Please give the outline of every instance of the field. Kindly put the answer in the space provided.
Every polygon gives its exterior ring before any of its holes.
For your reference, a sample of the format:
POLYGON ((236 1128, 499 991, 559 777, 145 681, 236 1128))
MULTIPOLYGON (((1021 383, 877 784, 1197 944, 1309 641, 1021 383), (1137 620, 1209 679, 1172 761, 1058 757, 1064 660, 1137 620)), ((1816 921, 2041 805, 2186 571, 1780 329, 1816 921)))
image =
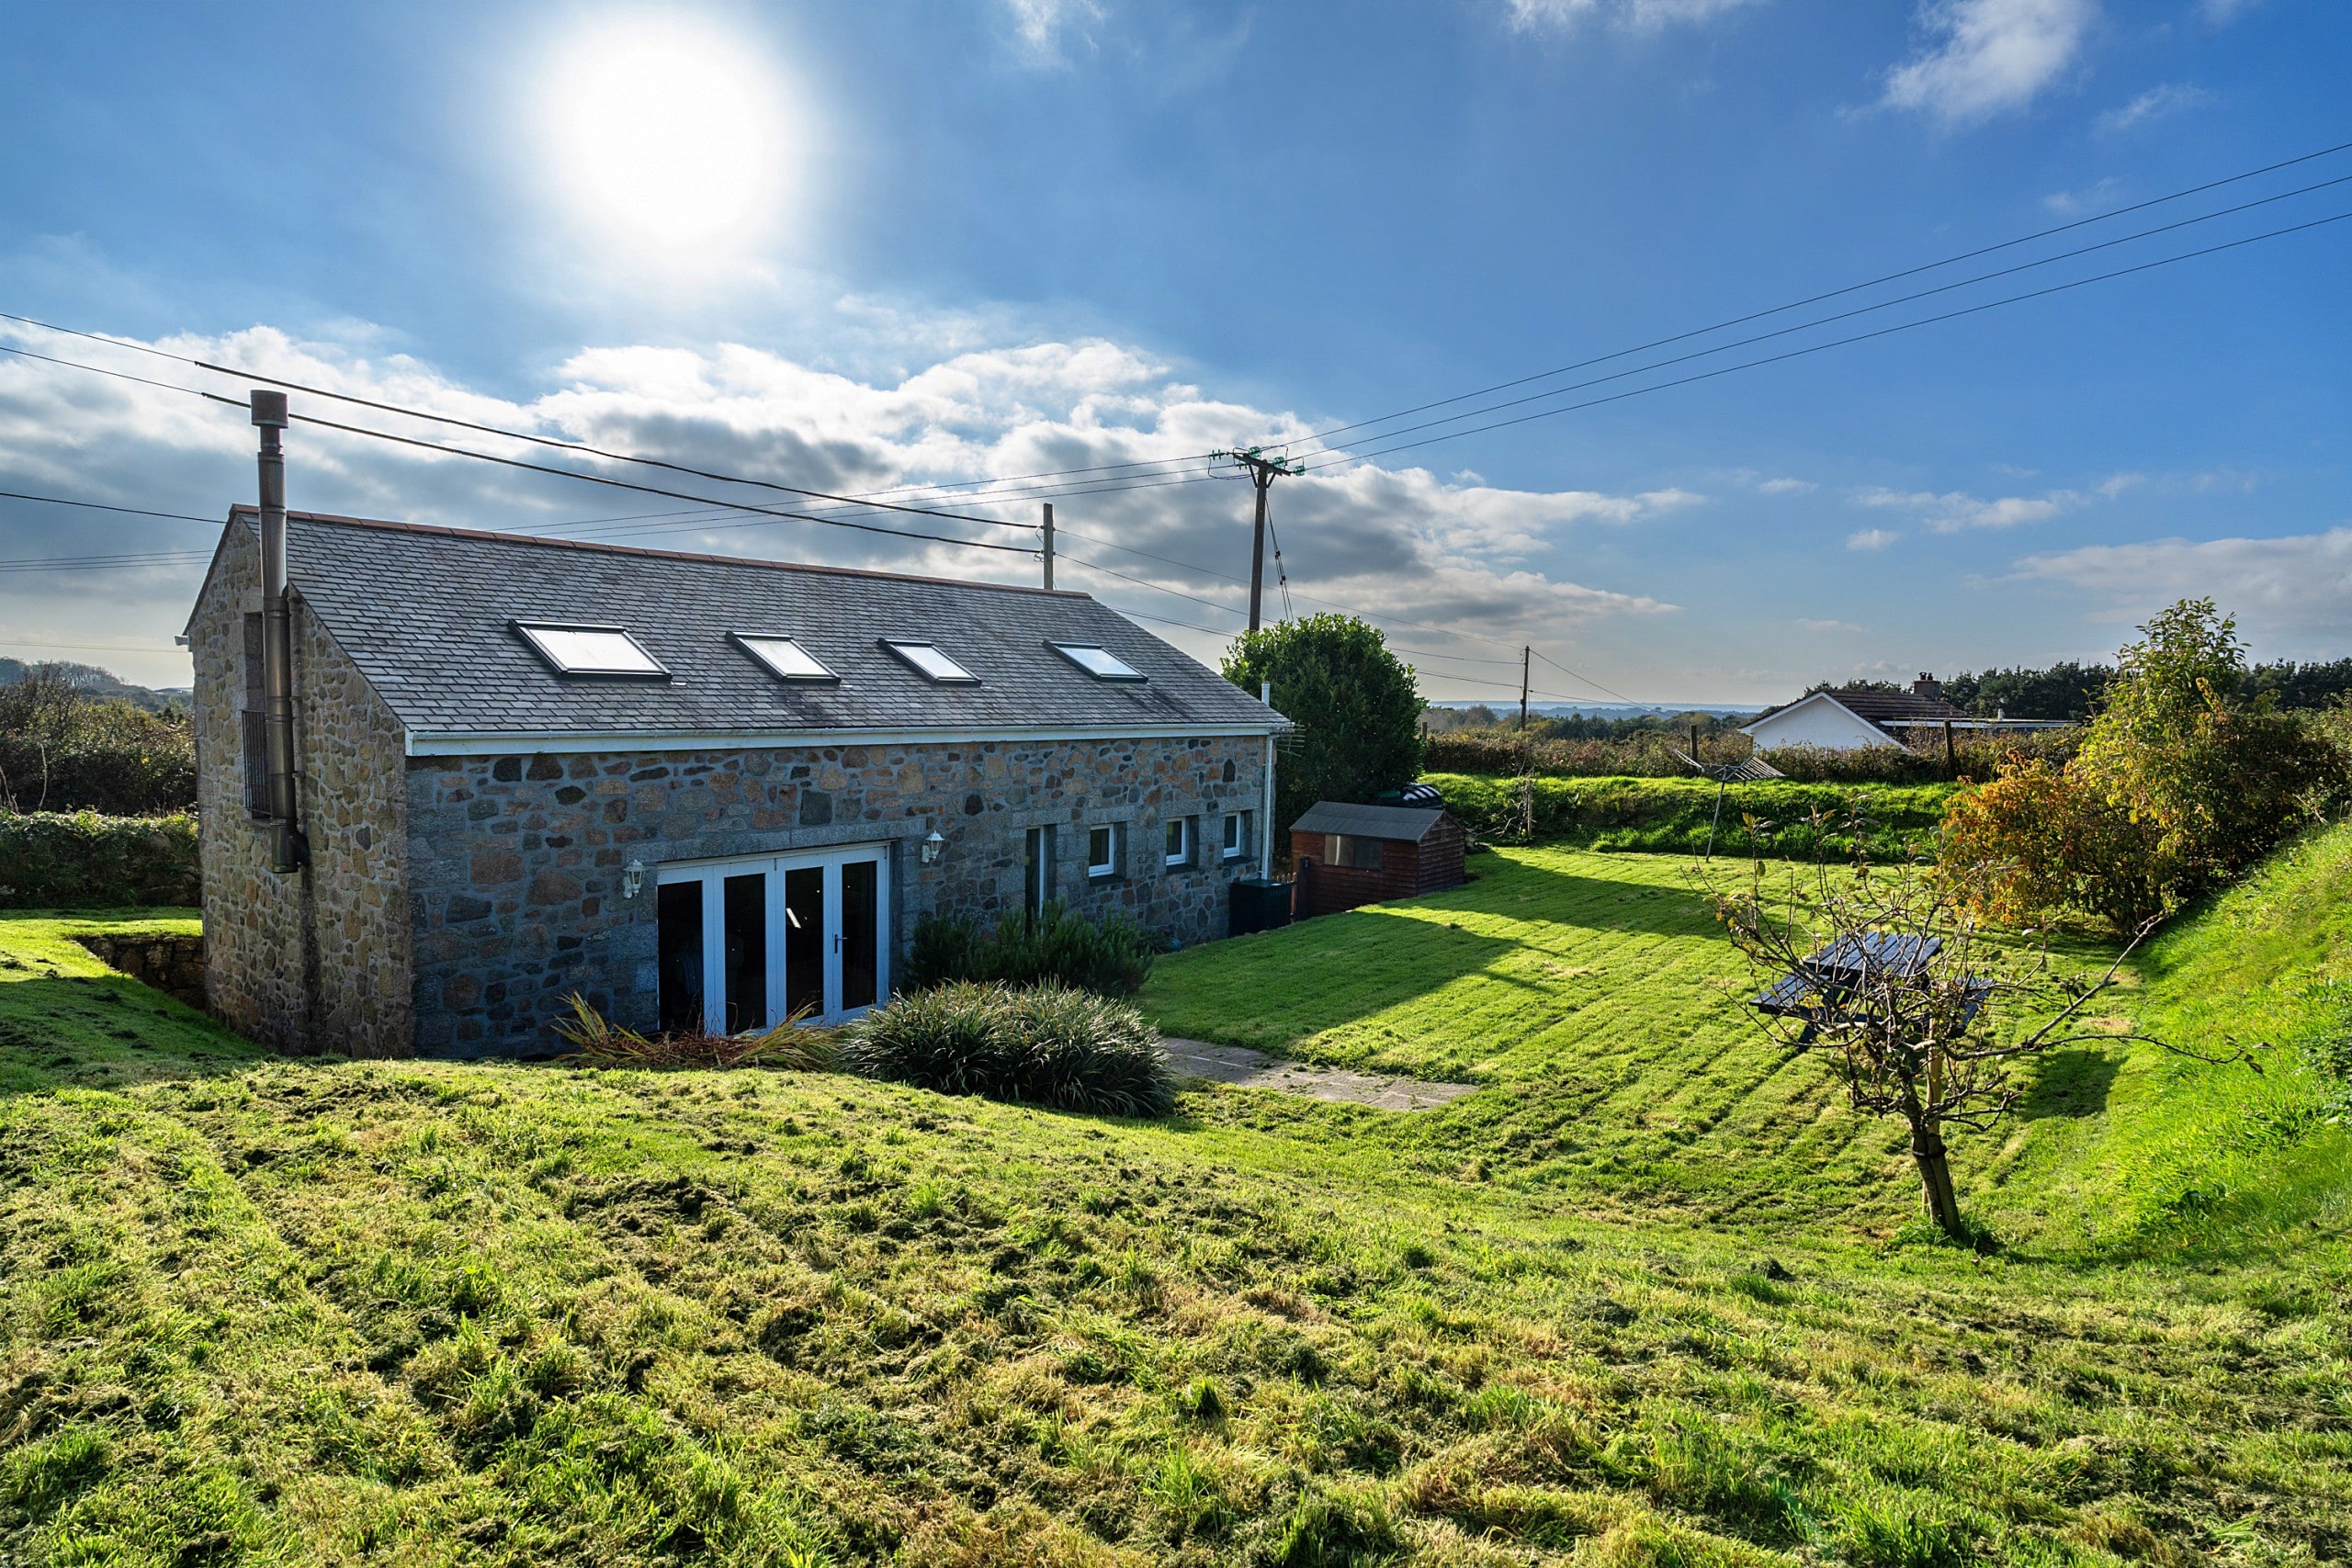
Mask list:
POLYGON ((2317 838, 2143 956, 2131 1014, 2159 1029, 2278 1040, 2261 1075, 2120 1049, 2073 1052, 2035 1077, 2016 1121, 1956 1150, 1966 1201, 2004 1245, 1979 1256, 1921 1236, 1899 1141, 1843 1110, 1823 1061, 1764 1043, 1739 1009, 1747 976, 1701 915, 1681 860, 1546 849, 1480 854, 1471 887, 1165 959, 1145 1001, 1167 1030, 1483 1085, 1446 1111, 1406 1116, 1227 1089, 1192 1092, 1167 1123, 1112 1123, 811 1074, 594 1073, 560 1067, 274 1061, 102 967, 65 939, 86 921, 0 919, 0 1561, 42 1563, 631 1562, 1871 1563, 2311 1562, 2352 1554, 2352 1348, 2344 1082, 2324 1069, 2351 1038, 2352 830, 2317 838))

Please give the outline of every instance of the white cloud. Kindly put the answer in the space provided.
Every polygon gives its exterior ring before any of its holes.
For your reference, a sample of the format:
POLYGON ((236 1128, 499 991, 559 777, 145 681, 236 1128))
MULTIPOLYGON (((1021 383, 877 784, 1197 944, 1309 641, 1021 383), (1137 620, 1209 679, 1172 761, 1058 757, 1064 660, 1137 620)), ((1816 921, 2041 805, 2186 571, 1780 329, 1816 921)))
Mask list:
POLYGON ((2339 526, 2324 533, 2263 539, 2235 537, 2197 542, 2175 538, 2126 546, 2098 546, 2025 558, 2015 564, 2018 576, 2080 588, 2102 603, 2097 619, 2135 623, 2181 597, 2211 595, 2226 613, 2235 615, 2258 652, 2268 656, 2341 657, 2352 637, 2352 527, 2339 526))
POLYGON ((2109 175, 2081 190, 2056 192, 2043 197, 2043 205, 2053 213, 2065 217, 2074 217, 2107 209, 2121 204, 2126 189, 2123 181, 2109 175))
POLYGON ((1866 627, 1851 623, 1839 620, 1798 618, 1792 623, 1800 628, 1812 633, 1861 633, 1867 631, 1866 627))
POLYGON ((1587 22, 1602 22, 1628 31, 1655 31, 1671 25, 1702 22, 1758 2, 1754 0, 1509 0, 1511 23, 1518 31, 1566 32, 1587 22))
MULTIPOLYGON (((1242 442, 1286 442, 1301 457, 1318 452, 1304 417, 1212 397, 1142 351, 1102 339, 953 349, 901 375, 846 376, 744 345, 584 347, 558 367, 546 392, 513 400, 484 392, 407 357, 257 329, 217 338, 181 337, 156 346, 351 394, 775 482, 846 494, 1122 464, 1162 463, 1242 442)), ((1334 604, 1380 617, 1554 646, 1591 617, 1668 614, 1675 607, 1649 595, 1561 580, 1544 569, 1564 532, 1644 524, 1701 504, 1705 498, 1678 487, 1631 493, 1512 491, 1467 477, 1355 464, 1278 482, 1272 508, 1285 570, 1302 611, 1334 604)), ((0 358, 0 487, 216 517, 252 491, 252 434, 240 412, 157 389, 0 358)), ((1154 475, 1184 482, 1057 496, 1061 585, 1085 588, 1121 608, 1228 633, 1240 618, 1250 552, 1248 484, 1209 479, 1196 462, 1154 475), (1086 560, 1143 581, 1102 575, 1086 560)), ((689 510, 690 502, 615 491, 299 425, 289 435, 289 497, 299 508, 496 528, 568 532, 583 521, 689 510)), ((643 517, 587 531, 627 542, 1014 581, 1033 581, 1034 560, 778 520, 643 517)), ((185 617, 196 569, 0 579, 0 638, 68 636, 102 613, 109 625, 145 625, 157 644, 185 617)), ((203 525, 108 521, 0 502, 0 558, 209 546, 203 525)), ((597 461, 345 408, 332 417, 497 454, 581 468, 690 495, 810 511, 808 501, 597 461)), ((153 376, 156 361, 11 326, 5 335, 28 346, 153 376)), ((992 503, 962 491, 926 504, 1034 525, 1036 496, 992 503)), ((934 518, 883 515, 867 520, 923 530, 1007 538, 934 518)), ((1444 650, 1449 633, 1399 629, 1400 640, 1444 650)), ((1197 653, 1215 644, 1170 632, 1197 653)))
POLYGON ((1901 535, 1885 529, 1871 528, 1849 533, 1845 544, 1849 550, 1872 551, 1883 549, 1899 539, 1901 535))
POLYGON ((2204 0, 2200 8, 2207 21, 2216 26, 2225 26, 2260 4, 2263 0, 2204 0))
POLYGON ((2024 107, 2062 78, 2075 60, 2098 9, 2097 0, 1925 0, 1918 17, 1933 41, 1927 50, 1888 73, 1882 102, 1888 107, 1920 111, 1949 128, 1967 126, 2024 107))
POLYGON ((1818 488, 1815 483, 1793 478, 1782 477, 1764 480, 1757 484, 1756 489, 1762 493, 1774 495, 1811 493, 1818 488))
POLYGON ((2147 89, 2124 106, 2100 116, 2097 123, 2099 130, 2113 133, 2215 102, 2216 94, 2190 84, 2166 84, 2147 89))
POLYGON ((1879 486, 1855 492, 1852 500, 1860 506, 1909 512, 1936 533, 1953 533, 1973 528, 2005 528, 2048 521, 2081 509, 2098 500, 2111 500, 2143 481, 2142 475, 2116 474, 2087 491, 2066 489, 2052 490, 2038 497, 2017 496, 1983 499, 1962 492, 1904 492, 1879 486))
POLYGON ((1084 37, 1083 28, 1104 19, 1106 11, 1099 0, 1004 0, 1023 54, 1034 65, 1055 66, 1068 62, 1063 48, 1066 38, 1074 31, 1084 37))

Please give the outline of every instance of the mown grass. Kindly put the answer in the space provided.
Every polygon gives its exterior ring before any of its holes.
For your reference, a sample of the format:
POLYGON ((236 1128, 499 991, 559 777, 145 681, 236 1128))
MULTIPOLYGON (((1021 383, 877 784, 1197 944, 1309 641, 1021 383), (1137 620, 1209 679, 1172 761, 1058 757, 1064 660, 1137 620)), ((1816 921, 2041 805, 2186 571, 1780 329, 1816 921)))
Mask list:
MULTIPOLYGON (((1835 1104, 1817 1063, 1765 1048, 1736 1012, 1738 969, 1698 918, 1675 863, 1542 851, 1497 856, 1474 887, 1419 904, 1328 919, 1167 961, 1145 998, 1173 1029, 1485 1082, 1450 1110, 1408 1118, 1227 1089, 1189 1093, 1168 1122, 1106 1122, 813 1074, 274 1061, 101 969, 50 923, 1 920, 0 1075, 0 1562, 2323 1562, 2352 1552, 2352 1398, 2341 1131, 2316 1114, 2228 1168, 2217 1204, 2148 1213, 2124 1237, 2076 1224, 2118 1187, 2118 1151, 2160 1145, 2177 1122, 2255 1104, 2224 1073, 2143 1062, 2052 1081, 2043 1111, 1960 1159, 2009 1247, 1986 1258, 1891 1235, 1910 1204, 1897 1149, 1835 1104)), ((2226 987, 2270 996, 2341 960, 2325 889, 2352 850, 2333 840, 2236 912, 2238 941, 2197 927, 2151 962, 2147 1005, 2231 1011, 2226 987)))

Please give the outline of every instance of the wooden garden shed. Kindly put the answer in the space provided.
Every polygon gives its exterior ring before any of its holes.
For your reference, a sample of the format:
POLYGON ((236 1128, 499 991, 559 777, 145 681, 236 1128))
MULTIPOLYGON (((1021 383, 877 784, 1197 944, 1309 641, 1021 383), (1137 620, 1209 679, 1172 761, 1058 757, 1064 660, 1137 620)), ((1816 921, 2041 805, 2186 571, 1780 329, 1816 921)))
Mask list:
POLYGON ((1319 801, 1292 826, 1293 859, 1297 876, 1296 912, 1305 918, 1453 887, 1466 882, 1464 830, 1442 808, 1361 805, 1319 801))

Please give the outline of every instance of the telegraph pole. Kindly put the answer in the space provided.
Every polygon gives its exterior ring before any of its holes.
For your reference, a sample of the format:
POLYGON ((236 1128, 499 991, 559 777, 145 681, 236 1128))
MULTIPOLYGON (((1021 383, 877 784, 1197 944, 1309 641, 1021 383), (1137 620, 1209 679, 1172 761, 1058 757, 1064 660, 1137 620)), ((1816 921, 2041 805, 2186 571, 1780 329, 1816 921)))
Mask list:
POLYGON ((1255 525, 1250 589, 1249 631, 1254 633, 1261 628, 1262 579, 1267 527, 1268 492, 1275 477, 1302 475, 1306 465, 1280 457, 1266 457, 1261 448, 1254 446, 1246 449, 1216 451, 1212 456, 1228 458, 1249 469, 1256 491, 1255 525))
POLYGON ((1043 588, 1050 592, 1054 588, 1054 508, 1052 502, 1044 502, 1043 507, 1043 588))
POLYGON ((1522 679, 1520 706, 1519 729, 1524 736, 1528 722, 1528 706, 1530 682, 1530 659, 1532 652, 1532 647, 1522 645, 1522 679))

